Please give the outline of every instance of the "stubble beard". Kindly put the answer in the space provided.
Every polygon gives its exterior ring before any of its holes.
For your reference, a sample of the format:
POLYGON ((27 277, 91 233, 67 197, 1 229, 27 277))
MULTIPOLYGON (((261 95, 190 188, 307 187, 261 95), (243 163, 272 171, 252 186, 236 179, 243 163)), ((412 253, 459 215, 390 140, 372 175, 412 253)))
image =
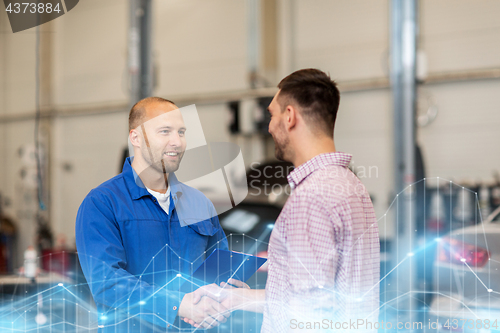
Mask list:
POLYGON ((279 146, 277 141, 275 141, 275 156, 278 160, 283 161, 284 161, 284 154, 283 149, 279 146))
MULTIPOLYGON (((275 155, 278 160, 282 161, 286 161, 285 158, 285 150, 289 143, 289 139, 285 137, 286 138, 280 138, 279 135, 275 135, 277 136, 273 136, 273 137, 275 144, 275 155)), ((283 131, 280 132, 283 133, 283 131)))
POLYGON ((274 154, 278 160, 286 162, 285 157, 285 150, 288 145, 289 141, 288 138, 282 139, 278 139, 277 136, 274 140, 274 154))
POLYGON ((160 164, 160 172, 167 174, 177 171, 179 168, 179 166, 183 156, 182 152, 179 156, 179 157, 177 162, 171 161, 169 161, 167 157, 162 158, 159 164, 160 164))

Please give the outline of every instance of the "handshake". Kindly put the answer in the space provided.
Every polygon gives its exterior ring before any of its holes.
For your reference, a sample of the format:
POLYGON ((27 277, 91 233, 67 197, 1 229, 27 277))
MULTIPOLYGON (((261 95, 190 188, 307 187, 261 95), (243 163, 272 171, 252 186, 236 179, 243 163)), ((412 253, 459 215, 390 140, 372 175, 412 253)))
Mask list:
POLYGON ((227 283, 223 282, 219 286, 215 284, 207 285, 199 288, 193 292, 185 295, 179 307, 178 315, 181 319, 195 327, 207 329, 212 328, 227 321, 232 311, 237 310, 244 310, 258 312, 263 312, 263 302, 259 302, 257 296, 263 296, 264 290, 251 290, 249 286, 243 282, 233 279, 229 279, 227 283))

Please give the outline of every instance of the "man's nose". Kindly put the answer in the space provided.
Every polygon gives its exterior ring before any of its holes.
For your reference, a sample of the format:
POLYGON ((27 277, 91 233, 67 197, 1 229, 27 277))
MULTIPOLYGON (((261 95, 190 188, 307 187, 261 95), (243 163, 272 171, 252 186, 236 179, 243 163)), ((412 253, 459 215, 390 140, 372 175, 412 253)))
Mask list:
POLYGON ((170 138, 169 143, 171 145, 177 147, 181 145, 181 138, 179 134, 180 133, 173 133, 170 138))

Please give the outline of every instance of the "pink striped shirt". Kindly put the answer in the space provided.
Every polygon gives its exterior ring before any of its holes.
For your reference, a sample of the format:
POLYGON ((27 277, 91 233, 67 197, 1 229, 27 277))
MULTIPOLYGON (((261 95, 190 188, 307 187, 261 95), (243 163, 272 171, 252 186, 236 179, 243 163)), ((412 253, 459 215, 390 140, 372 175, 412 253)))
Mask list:
MULTIPOLYGON (((378 317, 380 266, 380 248, 377 222, 372 203, 366 189, 359 179, 347 168, 352 155, 336 152, 318 155, 289 173, 288 180, 293 191, 275 224, 270 240, 268 252, 269 260, 269 270, 266 288, 266 302, 262 332, 297 332, 299 323, 320 322, 320 328, 339 332, 337 323, 343 324, 361 319, 375 323, 378 317)), ((354 332, 374 331, 357 326, 354 332)))

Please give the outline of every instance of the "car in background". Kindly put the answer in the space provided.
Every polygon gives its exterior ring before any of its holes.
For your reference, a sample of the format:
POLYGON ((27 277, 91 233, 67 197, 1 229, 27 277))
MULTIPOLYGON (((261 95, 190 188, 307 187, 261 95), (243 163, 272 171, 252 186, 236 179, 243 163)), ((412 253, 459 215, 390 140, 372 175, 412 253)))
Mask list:
POLYGON ((435 296, 428 311, 431 322, 439 321, 438 330, 442 332, 500 332, 500 206, 494 212, 487 217, 483 223, 455 230, 438 240, 438 248, 433 275, 435 296))
MULTIPOLYGON (((267 258, 268 243, 275 223, 291 191, 287 178, 293 167, 292 163, 279 161, 274 161, 263 163, 254 163, 247 172, 248 196, 240 203, 231 209, 219 214, 219 220, 228 240, 229 250, 267 258)), ((253 288, 265 288, 267 277, 267 262, 246 283, 253 288)), ((212 200, 218 209, 217 200, 212 200)))
MULTIPOLYGON (((269 239, 275 223, 281 211, 282 205, 269 203, 262 197, 249 197, 235 207, 219 215, 219 221, 226 235, 228 242, 229 250, 254 255, 261 257, 267 258, 267 252, 269 239)), ((233 332, 250 333, 259 332, 263 321, 263 314, 244 311, 234 311, 227 322, 219 326, 208 331, 210 333, 233 332)), ((245 282, 253 289, 264 289, 267 281, 267 262, 253 275, 245 282)))
MULTIPOLYGON (((276 220, 281 212, 281 207, 266 203, 259 203, 248 201, 244 201, 234 208, 224 213, 219 216, 220 223, 226 234, 230 250, 267 258, 267 252, 270 236, 276 220)), ((267 262, 246 282, 252 289, 258 289, 265 288, 267 277, 267 262)))
MULTIPOLYGON (((267 253, 269 241, 275 223, 291 191, 286 177, 293 167, 290 163, 282 162, 270 162, 251 166, 247 173, 248 193, 246 198, 236 206, 228 210, 223 201, 216 195, 207 195, 214 204, 217 211, 221 211, 218 218, 227 238, 229 249, 235 251, 267 258, 267 253)), ((242 311, 234 311, 227 322, 206 332, 212 333, 231 332, 250 333, 259 332, 262 324, 263 317, 261 313, 242 311)), ((267 281, 267 262, 246 282, 253 289, 264 289, 267 281)))

